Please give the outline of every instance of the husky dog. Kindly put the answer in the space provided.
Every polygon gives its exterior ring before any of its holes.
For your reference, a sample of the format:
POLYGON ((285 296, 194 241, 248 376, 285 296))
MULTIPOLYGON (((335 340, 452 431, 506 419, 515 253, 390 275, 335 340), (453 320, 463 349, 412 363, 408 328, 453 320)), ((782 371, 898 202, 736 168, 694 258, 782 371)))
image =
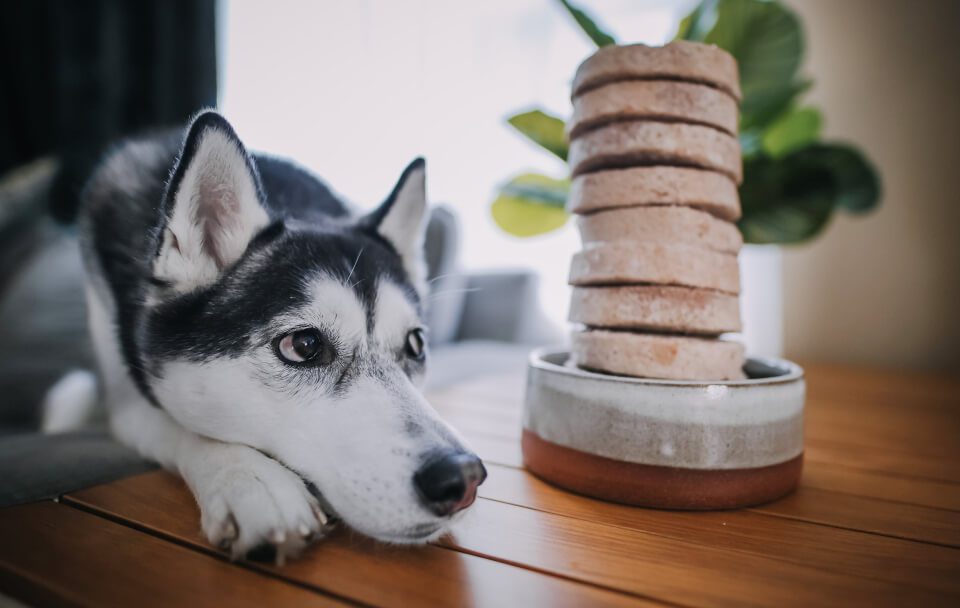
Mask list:
POLYGON ((423 543, 439 537, 473 500, 486 472, 480 460, 433 410, 419 391, 428 357, 421 312, 424 289, 425 165, 421 158, 411 162, 384 203, 368 215, 357 217, 314 176, 288 162, 248 153, 226 119, 209 110, 195 117, 186 133, 126 142, 106 158, 84 189, 80 222, 91 329, 113 432, 123 442, 183 477, 199 503, 202 529, 210 542, 239 556, 263 550, 279 559, 296 554, 326 530, 328 518, 335 516, 359 532, 389 543, 423 543))

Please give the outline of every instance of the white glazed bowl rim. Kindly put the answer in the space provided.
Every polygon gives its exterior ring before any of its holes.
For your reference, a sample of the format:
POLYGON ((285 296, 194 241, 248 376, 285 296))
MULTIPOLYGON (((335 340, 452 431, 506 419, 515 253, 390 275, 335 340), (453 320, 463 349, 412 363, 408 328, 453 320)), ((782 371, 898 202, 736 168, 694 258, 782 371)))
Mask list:
POLYGON ((631 385, 648 385, 696 388, 719 385, 738 387, 765 386, 795 382, 804 378, 804 371, 800 366, 788 360, 771 357, 748 357, 744 369, 749 378, 743 380, 693 381, 639 378, 594 372, 565 364, 571 355, 568 349, 553 347, 544 347, 532 351, 529 358, 530 367, 545 372, 592 379, 598 381, 620 383, 631 385))

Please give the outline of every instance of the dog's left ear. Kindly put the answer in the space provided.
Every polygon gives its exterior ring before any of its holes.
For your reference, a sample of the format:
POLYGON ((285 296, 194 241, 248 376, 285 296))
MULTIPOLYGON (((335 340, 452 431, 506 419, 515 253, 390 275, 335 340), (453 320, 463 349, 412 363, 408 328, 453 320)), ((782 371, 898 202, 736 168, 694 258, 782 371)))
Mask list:
POLYGON ((269 217, 263 205, 259 177, 252 159, 226 119, 214 111, 207 111, 197 116, 189 127, 181 153, 168 184, 163 203, 163 218, 156 257, 153 264, 153 276, 179 292, 185 292, 214 283, 224 270, 238 261, 255 235, 269 224, 269 217))
POLYGON ((425 292, 426 266, 424 252, 424 240, 427 222, 427 205, 425 185, 425 162, 423 158, 417 158, 407 166, 390 195, 377 209, 362 219, 360 224, 369 229, 373 229, 392 245, 401 257, 405 269, 414 286, 422 296, 425 292))

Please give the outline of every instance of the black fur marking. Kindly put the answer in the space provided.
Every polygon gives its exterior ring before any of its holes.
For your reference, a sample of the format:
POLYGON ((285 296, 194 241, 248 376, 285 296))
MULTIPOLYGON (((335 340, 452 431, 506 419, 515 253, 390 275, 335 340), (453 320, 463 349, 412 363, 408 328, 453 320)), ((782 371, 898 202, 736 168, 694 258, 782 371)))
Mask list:
POLYGON ((250 249, 238 264, 226 271, 216 283, 208 288, 177 296, 155 308, 147 318, 149 341, 142 346, 152 359, 160 361, 182 358, 197 361, 224 356, 238 356, 251 347, 255 333, 268 325, 273 318, 307 304, 313 296, 305 290, 309 282, 304 278, 328 276, 350 284, 369 317, 374 312, 377 284, 383 277, 401 285, 405 282, 404 272, 396 255, 363 233, 351 228, 336 230, 287 230, 269 245, 259 250, 255 261, 250 249), (352 259, 357 261, 352 273, 348 264, 352 259))
POLYGON ((381 224, 392 208, 403 186, 411 174, 418 169, 422 170, 425 166, 425 159, 421 157, 417 157, 405 168, 397 182, 385 201, 375 210, 361 220, 361 226, 368 230, 376 231, 377 227, 381 224))
POLYGON ((248 551, 245 556, 246 560, 262 563, 275 563, 277 554, 277 547, 270 543, 265 542, 248 551))
POLYGON ((259 250, 267 246, 281 236, 285 230, 284 220, 280 219, 273 222, 259 232, 251 241, 248 245, 247 252, 259 250))
POLYGON ((345 219, 349 214, 347 208, 328 188, 325 184, 304 169, 289 161, 266 155, 256 155, 255 160, 264 190, 268 195, 268 207, 275 210, 283 210, 283 216, 297 218, 303 221, 314 223, 329 223, 330 218, 345 219))
MULTIPOLYGON (((293 164, 271 157, 246 155, 261 201, 273 221, 252 240, 239 262, 225 269, 216 283, 188 294, 174 295, 167 284, 152 277, 152 265, 159 247, 161 231, 170 214, 173 196, 204 129, 219 128, 242 146, 227 122, 219 115, 204 112, 193 123, 182 148, 177 131, 121 147, 91 179, 84 191, 81 225, 87 267, 105 278, 115 300, 118 340, 131 377, 145 398, 158 405, 149 383, 164 361, 179 359, 201 361, 220 356, 237 356, 253 346, 254 337, 276 316, 305 304, 310 296, 304 290, 310 276, 326 275, 349 284, 366 310, 371 329, 378 283, 386 278, 400 287, 419 312, 420 301, 393 246, 379 235, 370 217, 384 218, 403 181, 423 160, 411 162, 393 193, 379 209, 359 222, 348 222, 348 208, 319 179, 293 164), (150 290, 161 296, 162 303, 151 309, 144 304, 150 290)), ((353 373, 346 373, 342 382, 348 382, 353 373)))

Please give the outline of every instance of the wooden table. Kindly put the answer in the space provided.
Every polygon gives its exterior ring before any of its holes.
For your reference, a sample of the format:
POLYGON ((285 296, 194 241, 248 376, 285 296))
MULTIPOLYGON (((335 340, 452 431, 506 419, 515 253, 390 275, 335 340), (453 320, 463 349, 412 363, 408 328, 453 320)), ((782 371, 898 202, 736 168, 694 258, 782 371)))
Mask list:
POLYGON ((489 478, 471 515, 454 535, 432 546, 413 549, 382 546, 342 530, 287 567, 229 562, 200 537, 197 508, 180 481, 163 472, 150 473, 67 495, 59 501, 15 507, 0 512, 0 590, 35 604, 241 606, 368 604, 400 606, 421 605, 555 606, 618 605, 960 605, 960 382, 943 377, 813 365, 808 366, 807 452, 802 486, 795 494, 774 503, 743 511, 692 513, 646 510, 599 502, 566 493, 537 480, 522 469, 519 439, 523 374, 482 378, 430 395, 440 412, 462 431, 488 463, 489 478))

